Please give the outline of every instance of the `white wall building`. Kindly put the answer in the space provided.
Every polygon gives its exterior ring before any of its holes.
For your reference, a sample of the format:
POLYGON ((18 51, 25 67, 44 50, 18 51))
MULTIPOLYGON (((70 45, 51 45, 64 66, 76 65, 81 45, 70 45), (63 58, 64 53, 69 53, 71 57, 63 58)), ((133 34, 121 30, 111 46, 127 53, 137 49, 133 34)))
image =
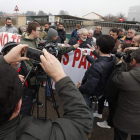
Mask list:
POLYGON ((105 18, 98 14, 94 12, 92 12, 88 14, 83 16, 83 18, 92 20, 103 21, 105 20, 105 18))
POLYGON ((129 8, 127 19, 129 21, 136 21, 140 22, 140 5, 138 6, 134 6, 129 8))

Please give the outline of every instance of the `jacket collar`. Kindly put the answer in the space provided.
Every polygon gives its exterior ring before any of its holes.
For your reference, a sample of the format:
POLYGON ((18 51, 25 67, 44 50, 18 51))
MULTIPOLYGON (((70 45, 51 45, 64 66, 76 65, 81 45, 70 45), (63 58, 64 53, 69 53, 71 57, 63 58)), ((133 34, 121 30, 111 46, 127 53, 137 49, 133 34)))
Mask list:
POLYGON ((13 119, 9 121, 4 125, 0 127, 0 139, 1 139, 5 138, 9 133, 10 135, 10 133, 15 131, 19 125, 20 121, 20 116, 19 115, 13 119))

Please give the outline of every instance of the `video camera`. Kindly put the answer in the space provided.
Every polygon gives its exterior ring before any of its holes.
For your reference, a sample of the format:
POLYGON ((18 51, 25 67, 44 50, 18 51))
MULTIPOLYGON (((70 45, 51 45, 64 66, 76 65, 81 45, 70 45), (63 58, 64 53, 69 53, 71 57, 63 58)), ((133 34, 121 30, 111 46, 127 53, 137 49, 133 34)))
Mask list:
POLYGON ((115 56, 120 59, 122 56, 123 58, 126 63, 130 63, 131 59, 131 56, 132 50, 129 50, 124 53, 122 52, 117 52, 115 56))

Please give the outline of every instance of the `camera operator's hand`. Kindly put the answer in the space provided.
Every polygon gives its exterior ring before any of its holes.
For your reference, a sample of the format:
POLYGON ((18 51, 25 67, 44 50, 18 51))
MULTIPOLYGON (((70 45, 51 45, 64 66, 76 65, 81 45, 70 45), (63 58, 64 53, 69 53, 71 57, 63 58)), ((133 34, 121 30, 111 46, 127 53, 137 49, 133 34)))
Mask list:
POLYGON ((55 82, 59 81, 61 79, 66 76, 66 75, 63 70, 62 66, 58 60, 58 59, 53 56, 53 55, 49 53, 44 49, 43 50, 44 56, 42 55, 40 56, 41 62, 40 64, 44 70, 49 76, 53 78, 55 82))
POLYGON ((20 80, 21 80, 22 83, 24 80, 24 76, 22 75, 18 75, 20 80))
POLYGON ((76 45, 73 45, 76 50, 79 46, 79 44, 74 44, 76 45))
POLYGON ((25 57, 21 57, 21 53, 24 53, 26 48, 29 46, 27 45, 23 44, 25 45, 20 44, 19 45, 11 49, 9 53, 4 56, 5 61, 9 64, 16 62, 17 62, 25 60, 29 60, 29 58, 25 57))

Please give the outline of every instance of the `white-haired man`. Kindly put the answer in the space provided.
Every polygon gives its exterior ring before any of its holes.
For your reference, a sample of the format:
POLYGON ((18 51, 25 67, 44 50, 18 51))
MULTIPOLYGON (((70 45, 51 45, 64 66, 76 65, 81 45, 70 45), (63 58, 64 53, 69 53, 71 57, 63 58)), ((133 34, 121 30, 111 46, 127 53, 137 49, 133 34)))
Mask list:
POLYGON ((88 32, 87 29, 83 28, 79 30, 79 32, 78 37, 75 37, 70 39, 68 44, 71 45, 77 44, 77 43, 81 45, 78 47, 83 48, 88 48, 87 44, 91 45, 91 43, 88 39, 87 41, 88 32))
POLYGON ((133 29, 129 29, 127 33, 127 36, 124 36, 121 40, 122 42, 131 43, 133 39, 133 38, 136 34, 136 31, 133 29))
POLYGON ((92 29, 91 28, 88 32, 87 40, 91 42, 91 41, 96 43, 96 38, 94 37, 93 36, 94 33, 92 29))

